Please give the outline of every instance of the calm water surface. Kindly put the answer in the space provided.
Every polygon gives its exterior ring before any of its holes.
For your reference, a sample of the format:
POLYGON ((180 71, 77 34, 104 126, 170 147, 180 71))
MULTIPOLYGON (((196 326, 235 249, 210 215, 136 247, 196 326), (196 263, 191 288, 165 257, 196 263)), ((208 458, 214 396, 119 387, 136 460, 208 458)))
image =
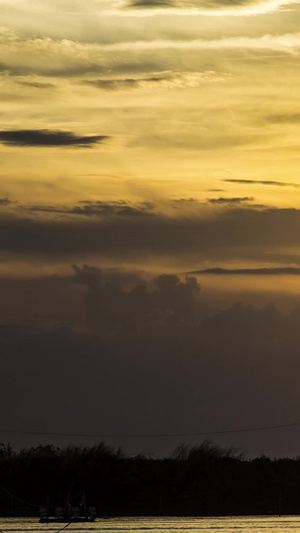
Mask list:
POLYGON ((206 531, 210 533, 258 533, 262 532, 279 533, 290 533, 300 532, 300 516, 287 517, 248 517, 204 518, 131 518, 105 519, 97 519, 94 523, 82 524, 72 524, 65 528, 63 524, 40 524, 37 519, 0 519, 0 533, 13 532, 33 532, 37 533, 48 532, 57 533, 61 531, 77 533, 90 533, 94 532, 113 533, 142 533, 146 531, 150 533, 202 533, 206 531))

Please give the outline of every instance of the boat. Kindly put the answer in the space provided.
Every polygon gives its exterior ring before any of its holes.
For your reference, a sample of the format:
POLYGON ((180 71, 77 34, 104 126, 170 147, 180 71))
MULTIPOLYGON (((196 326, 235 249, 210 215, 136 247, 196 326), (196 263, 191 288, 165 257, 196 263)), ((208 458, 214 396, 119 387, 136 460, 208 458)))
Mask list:
POLYGON ((79 507, 73 506, 67 501, 62 507, 55 507, 55 511, 52 516, 49 509, 49 505, 45 506, 41 506, 39 509, 40 520, 38 521, 41 523, 54 523, 58 522, 62 523, 83 522, 94 522, 97 516, 96 511, 96 507, 90 506, 86 509, 84 513, 80 513, 79 507))

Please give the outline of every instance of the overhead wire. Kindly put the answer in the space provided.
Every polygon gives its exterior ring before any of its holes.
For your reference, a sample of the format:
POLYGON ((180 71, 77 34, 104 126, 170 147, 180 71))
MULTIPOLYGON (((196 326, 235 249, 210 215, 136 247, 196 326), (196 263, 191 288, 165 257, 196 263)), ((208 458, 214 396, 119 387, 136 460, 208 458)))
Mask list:
POLYGON ((52 432, 28 431, 16 430, 0 429, 0 433, 27 435, 67 437, 96 438, 148 438, 193 437, 239 433, 242 433, 288 428, 300 426, 300 422, 296 422, 294 423, 282 424, 263 426, 259 426, 235 429, 210 431, 190 433, 150 433, 128 434, 115 434, 79 433, 66 433, 52 432))
POLYGON ((41 505, 39 504, 34 504, 30 502, 24 500, 18 497, 12 493, 2 485, 0 483, 0 489, 1 489, 14 499, 26 505, 28 505, 34 507, 38 507, 41 505))

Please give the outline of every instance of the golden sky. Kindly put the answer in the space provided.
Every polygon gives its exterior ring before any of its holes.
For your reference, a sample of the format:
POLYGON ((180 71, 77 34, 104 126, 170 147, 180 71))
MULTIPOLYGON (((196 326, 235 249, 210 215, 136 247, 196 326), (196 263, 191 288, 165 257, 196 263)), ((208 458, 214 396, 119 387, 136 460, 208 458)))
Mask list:
POLYGON ((300 2, 284 0, 59 0, 0 0, 1 23, 0 142, 1 174, 0 197, 4 237, 2 246, 3 272, 18 264, 38 264, 69 264, 71 260, 92 258, 98 264, 146 265, 157 268, 190 269, 218 266, 297 266, 300 222, 299 205, 299 94, 300 2), (69 233, 79 236, 71 244, 69 233), (108 241, 101 246, 102 232, 108 241))

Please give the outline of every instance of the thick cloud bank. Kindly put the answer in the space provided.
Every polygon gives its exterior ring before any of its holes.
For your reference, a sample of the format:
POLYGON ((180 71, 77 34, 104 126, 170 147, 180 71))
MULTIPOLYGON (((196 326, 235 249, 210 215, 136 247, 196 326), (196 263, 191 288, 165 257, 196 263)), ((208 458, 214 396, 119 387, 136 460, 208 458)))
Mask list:
MULTIPOLYGON (((272 304, 259 307, 240 302, 199 322, 194 297, 204 298, 194 280, 179 281, 175 276, 158 275, 150 285, 131 280, 131 289, 125 290, 121 275, 109 280, 97 267, 75 267, 75 275, 68 280, 87 288, 86 303, 89 330, 75 331, 70 323, 2 324, 0 339, 2 373, 0 381, 3 398, 0 411, 3 429, 17 431, 46 432, 45 443, 68 444, 71 438, 50 437, 49 433, 109 435, 119 435, 117 440, 111 438, 110 443, 123 446, 128 453, 152 453, 159 456, 168 453, 181 442, 196 443, 196 433, 222 431, 250 427, 292 423, 300 420, 298 374, 299 376, 300 318, 299 306, 285 316, 272 304), (186 434, 185 438, 126 438, 130 435, 151 435, 186 434)), ((279 432, 244 433, 217 437, 221 444, 239 446, 251 454, 296 455, 299 429, 279 432), (287 431, 292 431, 293 438, 287 439, 287 431)), ((2 432, 2 439, 23 445, 36 443, 33 437, 2 432)), ((79 443, 94 443, 93 439, 82 438, 79 443)), ((38 435, 39 444, 44 439, 38 435)), ((52 291, 56 282, 52 280, 52 291)))
POLYGON ((0 219, 0 251, 5 253, 24 254, 29 257, 33 254, 44 260, 49 257, 70 262, 90 261, 90 256, 105 257, 125 262, 133 258, 140 264, 149 260, 160 261, 166 257, 171 264, 174 258, 179 258, 185 266, 185 270, 193 270, 185 265, 195 265, 194 270, 201 270, 201 261, 209 261, 214 266, 238 260, 248 263, 253 260, 263 266, 273 260, 272 254, 277 257, 274 267, 289 266, 293 255, 293 268, 298 266, 299 258, 295 252, 300 244, 300 211, 296 209, 255 208, 243 203, 233 207, 231 203, 211 206, 212 211, 207 211, 206 205, 195 202, 192 213, 187 215, 179 210, 174 209, 170 216, 159 212, 151 202, 128 203, 124 202, 82 201, 74 206, 62 207, 51 205, 47 206, 7 204, 6 198, 1 209, 10 211, 4 212, 0 219), (36 213, 44 216, 30 217, 36 213))

